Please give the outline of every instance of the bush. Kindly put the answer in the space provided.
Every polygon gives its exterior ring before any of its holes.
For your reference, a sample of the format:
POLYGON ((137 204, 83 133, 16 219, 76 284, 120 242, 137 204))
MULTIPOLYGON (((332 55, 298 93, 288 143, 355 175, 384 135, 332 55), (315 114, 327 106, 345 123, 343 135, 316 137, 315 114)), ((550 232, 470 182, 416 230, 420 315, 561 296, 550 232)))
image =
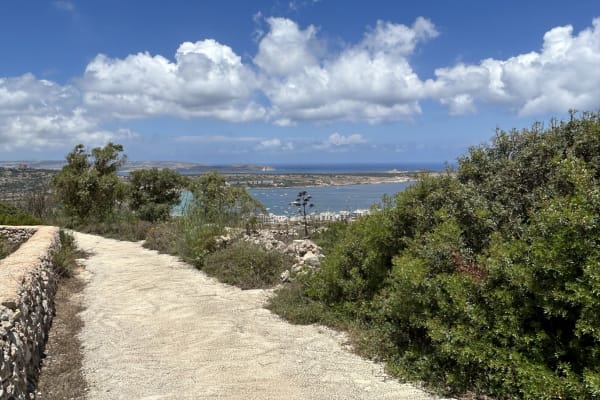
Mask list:
POLYGON ((61 230, 59 232, 60 244, 60 248, 53 256, 53 266, 60 276, 65 277, 70 277, 74 269, 78 266, 77 259, 86 257, 85 253, 77 249, 73 235, 65 231, 61 230))
POLYGON ((128 211, 117 211, 105 217, 104 221, 98 221, 94 222, 90 221, 84 224, 72 225, 66 225, 82 232, 92 233, 121 240, 136 241, 144 240, 152 226, 152 223, 138 219, 135 215, 128 211))
POLYGON ((43 224, 43 221, 13 206, 8 205, 4 203, 0 202, 0 225, 39 225, 43 224))
POLYGON ((239 241, 221 250, 215 252, 207 256, 203 270, 209 275, 217 277, 221 281, 244 289, 267 288, 275 286, 279 281, 281 272, 290 267, 293 262, 291 258, 276 251, 268 251, 258 245, 243 241, 239 241))
POLYGON ((498 132, 491 144, 474 147, 459 161, 457 170, 437 177, 424 177, 396 197, 390 206, 335 232, 324 241, 326 257, 320 271, 279 292, 270 305, 275 312, 297 321, 342 325, 336 319, 345 320, 361 349, 372 356, 386 360, 391 371, 409 379, 421 380, 446 393, 475 393, 501 399, 597 399, 600 395, 600 219, 600 114, 587 113, 558 124, 555 120, 546 131, 538 124, 525 131, 498 132))
POLYGON ((179 235, 177 228, 177 224, 172 222, 165 222, 151 227, 147 232, 143 247, 157 251, 160 253, 172 254, 173 255, 177 254, 177 242, 179 235))

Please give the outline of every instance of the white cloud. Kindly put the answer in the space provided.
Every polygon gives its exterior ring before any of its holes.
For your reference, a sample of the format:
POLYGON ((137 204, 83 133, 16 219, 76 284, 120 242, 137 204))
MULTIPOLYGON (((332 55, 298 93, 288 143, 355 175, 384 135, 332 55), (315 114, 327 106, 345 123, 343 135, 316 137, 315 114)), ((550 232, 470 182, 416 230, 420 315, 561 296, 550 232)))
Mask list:
POLYGON ((152 56, 147 53, 140 53, 121 59, 112 59, 104 55, 98 55, 86 68, 81 84, 85 92, 85 105, 97 112, 120 118, 134 118, 159 115, 172 115, 184 117, 210 117, 230 121, 245 121, 259 119, 264 116, 266 110, 252 100, 257 83, 253 73, 230 48, 211 39, 195 42, 186 42, 180 45, 175 55, 175 63, 160 55, 152 56))
POLYGON ((283 141, 278 138, 274 138, 268 139, 263 140, 256 146, 256 150, 263 151, 289 151, 295 149, 294 143, 290 142, 283 141))
POLYGON ((450 112, 455 114, 474 112, 475 102, 480 101, 507 106, 523 115, 539 114, 553 112, 564 112, 568 109, 592 110, 600 107, 600 27, 600 17, 593 20, 593 26, 574 35, 572 26, 556 27, 545 33, 541 50, 514 56, 505 60, 487 59, 476 65, 459 65, 449 68, 441 68, 435 71, 437 79, 432 84, 431 96, 450 106, 450 112))
POLYGON ((316 29, 311 26, 302 31, 291 19, 269 19, 271 31, 260 41, 259 52, 254 61, 262 73, 262 88, 271 102, 270 117, 277 124, 287 124, 291 121, 313 120, 318 121, 348 120, 367 121, 372 123, 405 119, 421 111, 418 101, 425 96, 424 85, 412 69, 407 58, 413 51, 417 43, 438 35, 433 24, 424 18, 418 18, 411 27, 381 21, 370 31, 366 33, 362 41, 345 49, 338 54, 319 57, 319 47, 316 43, 316 29))
POLYGON ((113 132, 100 128, 96 119, 90 116, 80 105, 81 101, 79 92, 71 86, 62 86, 47 80, 39 80, 29 73, 19 77, 7 78, 0 78, 0 150, 7 151, 22 148, 27 148, 35 150, 43 150, 50 147, 59 147, 78 143, 91 144, 103 144, 108 141, 119 138, 126 139, 134 137, 136 133, 126 130, 120 130, 113 132))
MULTIPOLYGON (((27 74, 17 77, 0 78, 0 149, 6 151, 16 148, 42 148, 82 142, 87 144, 135 137, 136 133, 125 130, 107 130, 102 127, 108 121, 166 115, 187 118, 214 118, 230 122, 266 121, 279 126, 292 126, 306 121, 319 123, 342 120, 375 123, 410 119, 421 112, 421 101, 432 98, 446 106, 452 115, 475 113, 479 104, 483 103, 509 109, 522 115, 562 112, 568 109, 593 110, 600 107, 600 17, 588 28, 576 33, 571 26, 555 27, 544 34, 540 49, 501 60, 488 58, 474 64, 462 64, 436 69, 434 79, 422 80, 413 69, 411 58, 418 46, 438 35, 435 25, 425 18, 417 18, 411 26, 380 20, 358 42, 347 44, 337 52, 330 52, 319 37, 319 29, 312 25, 302 28, 294 21, 284 18, 264 18, 258 13, 254 19, 267 21, 267 33, 259 32, 258 51, 247 63, 231 48, 212 39, 181 43, 172 59, 140 52, 120 59, 99 54, 88 64, 82 77, 73 85, 62 85, 27 74)), ((266 151, 303 149, 299 143, 276 138, 209 136, 179 136, 179 142, 247 142, 255 149, 266 151)), ((333 148, 359 144, 365 139, 359 134, 345 136, 335 133, 318 146, 333 148)), ((52 3, 68 10, 73 3, 64 1, 52 3)))
POLYGON ((288 19, 282 18, 268 18, 267 21, 271 30, 260 40, 258 53, 254 58, 254 63, 265 73, 270 77, 283 76, 288 76, 291 74, 300 73, 306 68, 313 67, 318 65, 317 59, 315 54, 316 38, 316 28, 311 25, 304 30, 301 30, 296 23, 288 19))
POLYGON ((342 146, 359 144, 366 143, 366 139, 360 134, 353 134, 346 136, 341 135, 336 132, 329 136, 328 140, 326 143, 330 145, 337 146, 342 146))
POLYGON ((314 145, 314 149, 323 150, 329 149, 338 150, 361 144, 367 143, 366 137, 365 139, 363 135, 357 133, 346 136, 340 134, 336 132, 334 132, 324 141, 318 144, 314 145))

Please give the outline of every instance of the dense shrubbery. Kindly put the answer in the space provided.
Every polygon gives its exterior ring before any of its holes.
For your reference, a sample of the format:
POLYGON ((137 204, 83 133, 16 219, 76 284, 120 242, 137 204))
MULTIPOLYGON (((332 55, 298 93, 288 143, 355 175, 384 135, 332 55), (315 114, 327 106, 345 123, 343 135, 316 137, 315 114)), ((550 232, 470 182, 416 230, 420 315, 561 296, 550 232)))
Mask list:
POLYGON ((220 281, 245 289, 266 288, 275 286, 279 281, 280 274, 294 262, 290 257, 276 251, 271 251, 265 250, 262 246, 244 241, 239 241, 223 249, 209 255, 206 259, 205 265, 203 269, 207 274, 217 277, 220 281))
POLYGON ((305 322, 347 321, 357 333, 357 347, 388 362, 389 369, 407 378, 423 380, 444 391, 488 394, 498 398, 551 399, 592 399, 600 397, 600 215, 600 114, 585 114, 543 129, 539 123, 527 131, 498 132, 491 144, 475 147, 459 160, 458 168, 439 177, 425 177, 396 197, 390 206, 343 229, 329 247, 321 271, 281 291, 270 307, 288 317, 305 322))
POLYGON ((24 211, 17 208, 13 206, 0 202, 0 225, 38 225, 44 223, 40 219, 33 216, 24 211))

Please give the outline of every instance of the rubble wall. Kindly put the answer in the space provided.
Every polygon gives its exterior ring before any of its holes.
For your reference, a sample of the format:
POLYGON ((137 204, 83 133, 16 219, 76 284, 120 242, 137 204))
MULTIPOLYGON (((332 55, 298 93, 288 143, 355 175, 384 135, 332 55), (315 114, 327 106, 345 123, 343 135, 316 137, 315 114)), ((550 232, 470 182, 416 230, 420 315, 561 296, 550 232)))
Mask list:
POLYGON ((58 277, 52 264, 53 254, 60 248, 59 228, 45 226, 23 227, 0 226, 0 234, 12 240, 28 239, 15 251, 0 262, 0 399, 32 399, 47 336, 54 312, 54 298, 56 291, 58 277))

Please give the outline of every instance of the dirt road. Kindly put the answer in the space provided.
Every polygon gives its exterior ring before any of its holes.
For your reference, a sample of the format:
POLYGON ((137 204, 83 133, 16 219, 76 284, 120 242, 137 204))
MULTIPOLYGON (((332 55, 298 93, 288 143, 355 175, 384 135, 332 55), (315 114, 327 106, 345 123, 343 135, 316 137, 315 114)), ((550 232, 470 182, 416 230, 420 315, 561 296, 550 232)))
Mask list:
POLYGON ((270 292, 262 290, 242 290, 224 285, 170 256, 143 249, 140 244, 113 240, 91 235, 75 233, 79 247, 94 254, 84 261, 88 283, 83 293, 86 310, 82 314, 84 325, 81 336, 84 353, 83 369, 89 388, 89 400, 144 399, 358 399, 432 399, 430 395, 409 385, 400 384, 385 376, 380 366, 352 354, 343 348, 344 335, 316 326, 296 326, 286 323, 262 307, 270 292))

